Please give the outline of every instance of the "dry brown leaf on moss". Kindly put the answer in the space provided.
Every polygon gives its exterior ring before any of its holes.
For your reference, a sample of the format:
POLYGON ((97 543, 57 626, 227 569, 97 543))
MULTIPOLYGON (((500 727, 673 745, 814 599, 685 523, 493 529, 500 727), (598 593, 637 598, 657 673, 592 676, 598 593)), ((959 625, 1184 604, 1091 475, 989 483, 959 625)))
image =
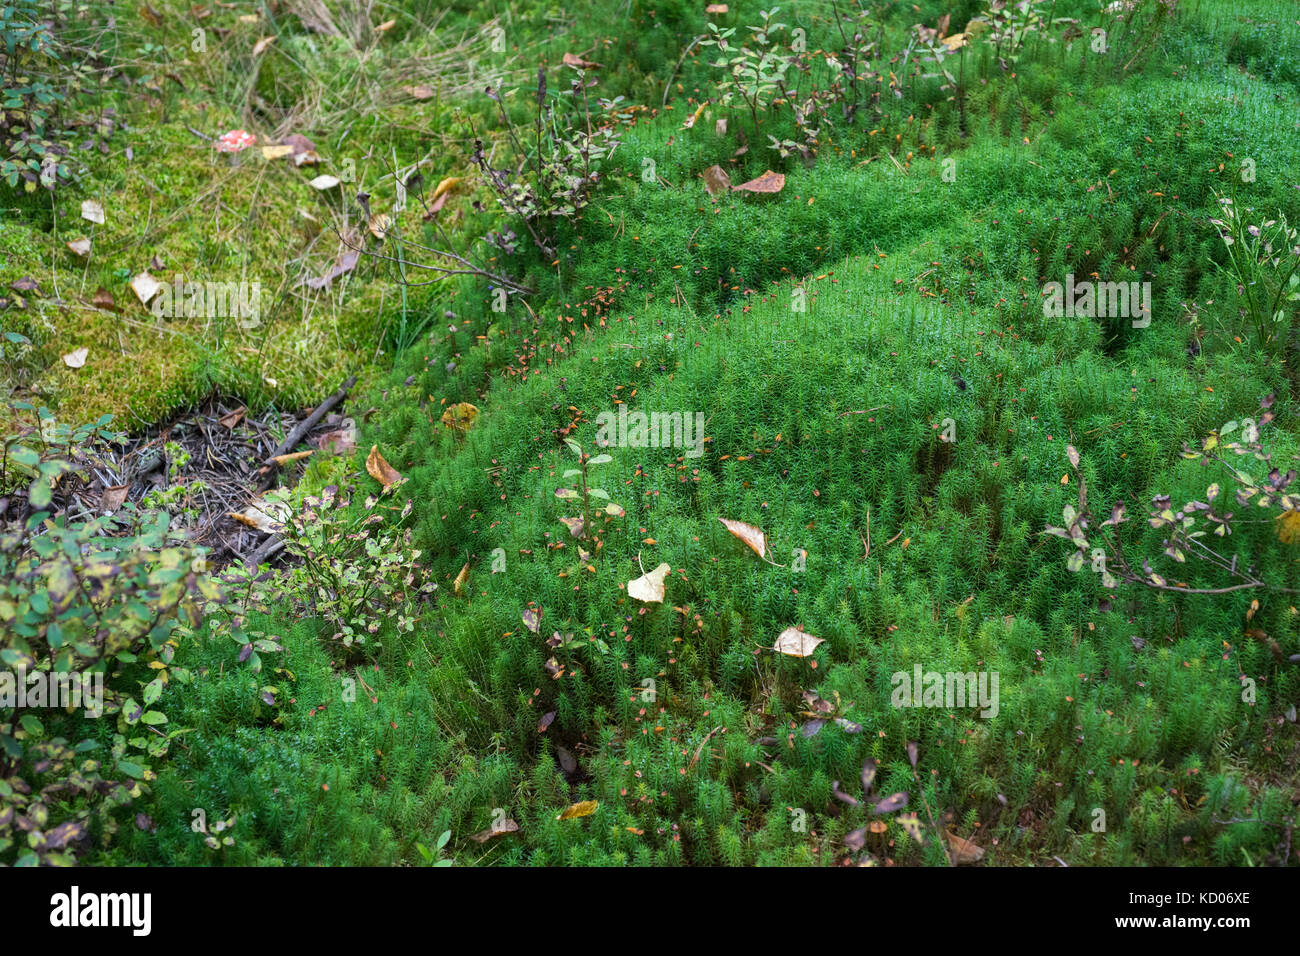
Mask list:
POLYGON ((966 865, 978 862, 984 857, 984 849, 954 834, 950 831, 944 831, 951 859, 957 865, 966 865))
POLYGON ((446 177, 440 181, 430 197, 431 200, 437 200, 445 194, 460 187, 463 181, 463 177, 446 177))
POLYGON ((665 562, 638 578, 628 582, 627 591, 631 597, 646 603, 663 603, 665 596, 665 579, 672 567, 665 562))
POLYGON ((276 456, 271 460, 278 466, 283 466, 310 456, 315 452, 312 449, 307 451, 288 453, 276 456))
POLYGON ((277 38, 274 34, 260 38, 255 44, 252 53, 254 57, 260 56, 277 38))
POLYGON ((779 193, 785 186, 785 175, 769 170, 757 178, 733 187, 734 191, 746 191, 755 193, 770 194, 779 193))
POLYGON ((577 55, 567 52, 563 54, 562 60, 565 65, 578 69, 598 69, 602 67, 602 64, 589 61, 577 55))
POLYGON ((75 254, 81 257, 87 257, 91 250, 91 241, 87 238, 79 238, 66 243, 67 247, 75 254))
POLYGON ((571 536, 575 538, 582 538, 584 531, 584 521, 580 515, 575 517, 559 517, 559 520, 566 525, 569 529, 571 536))
POLYGON ((377 445, 373 445, 366 460, 366 469, 371 476, 381 483, 385 490, 402 481, 402 476, 387 462, 379 451, 377 445))
POLYGON ((584 817, 591 815, 595 812, 599 805, 598 801, 592 800, 587 801, 583 801, 573 804, 556 817, 557 820, 565 820, 584 817))
POLYGON ((433 88, 426 84, 416 84, 402 87, 403 91, 416 100, 425 100, 433 98, 435 95, 433 88))
POLYGON ((796 627, 787 627, 778 637, 774 645, 773 650, 784 655, 803 658, 811 655, 819 644, 823 643, 824 639, 807 633, 796 627))
POLYGON ((124 484, 105 488, 102 494, 99 508, 102 513, 113 513, 122 507, 125 502, 129 486, 124 484))
POLYGON ((95 308, 111 311, 117 311, 115 299, 111 292, 100 286, 92 297, 92 304, 95 308))
POLYGON ((711 196, 730 191, 731 185, 729 174, 721 167, 715 164, 704 171, 703 175, 706 191, 711 196))
POLYGON ((74 368, 80 368, 84 366, 88 355, 88 349, 83 347, 71 352, 63 355, 62 360, 67 367, 74 368))
POLYGON ((767 548, 765 534, 761 529, 743 522, 731 520, 719 517, 718 519, 727 529, 730 533, 749 547, 761 558, 766 558, 767 548))
POLYGON ((164 286, 147 272, 141 272, 131 279, 130 286, 140 300, 146 307, 164 286))
POLYGON ((466 582, 468 577, 469 564, 467 561, 458 574, 454 581, 454 594, 458 596, 463 595, 466 582))
POLYGON ((105 213, 102 204, 97 200, 92 199, 82 200, 81 207, 81 217, 90 222, 101 225, 105 223, 105 213))
POLYGON ((471 835, 470 839, 478 843, 483 843, 490 839, 500 835, 519 831, 519 825, 515 820, 508 818, 498 824, 494 822, 492 826, 486 829, 471 835))

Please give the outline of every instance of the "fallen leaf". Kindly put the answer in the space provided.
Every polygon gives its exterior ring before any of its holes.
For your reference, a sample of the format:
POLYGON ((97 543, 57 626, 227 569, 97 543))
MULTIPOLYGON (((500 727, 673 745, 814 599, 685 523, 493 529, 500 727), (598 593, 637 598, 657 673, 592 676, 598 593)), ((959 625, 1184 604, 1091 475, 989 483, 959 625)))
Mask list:
POLYGON ((787 627, 778 637, 773 647, 774 651, 789 656, 802 658, 810 656, 819 644, 823 643, 824 639, 811 635, 796 627, 787 627))
POLYGON ((464 592, 464 587, 468 577, 469 563, 466 562, 457 576, 454 580, 454 594, 460 597, 464 592))
POLYGON ((726 135, 727 131, 727 121, 725 117, 715 121, 715 135, 721 137, 726 135))
POLYGON ((767 550, 765 534, 761 529, 743 522, 735 521, 719 517, 718 519, 727 529, 730 533, 749 547, 761 558, 765 557, 767 550))
POLYGON ((584 521, 580 515, 575 517, 561 517, 558 519, 568 527, 572 537, 579 538, 583 537, 584 527, 584 521))
POLYGON ((492 838, 503 834, 517 832, 520 828, 518 823, 514 820, 509 818, 497 824, 495 821, 492 826, 486 829, 471 835, 470 839, 479 843, 483 843, 492 838))
POLYGON ((83 367, 88 356, 88 349, 83 347, 64 355, 63 354, 62 359, 65 365, 71 368, 79 368, 83 367))
POLYGON ((705 12, 709 14, 726 14, 729 9, 727 4, 708 4, 706 8, 705 12))
POLYGON ((255 44, 252 52, 254 57, 260 56, 271 43, 275 42, 277 36, 271 35, 259 39, 255 44))
POLYGON ((110 514, 115 512, 122 507, 126 499, 129 485, 123 485, 106 487, 102 494, 99 509, 102 513, 110 514))
POLYGON ((556 716, 556 712, 554 710, 543 715, 538 722, 537 733, 545 733, 556 716))
POLYGON ((289 505, 283 501, 272 502, 265 499, 256 499, 240 512, 230 512, 229 516, 245 525, 266 533, 276 533, 283 530, 283 523, 289 516, 289 505))
POLYGON ((521 618, 523 623, 528 630, 534 633, 539 633, 539 629, 541 617, 541 609, 530 609, 524 609, 521 613, 521 618))
POLYGON ((1296 510, 1285 511, 1278 519, 1279 523, 1277 535, 1280 541, 1285 544, 1293 544, 1300 543, 1300 511, 1296 510))
POLYGON ((441 421, 444 426, 463 432, 471 426, 479 414, 479 409, 473 404, 466 402, 462 402, 450 406, 446 409, 441 417, 441 421))
POLYGON ((368 473, 380 483, 386 491, 395 484, 403 480, 402 476, 385 460, 379 451, 377 445, 373 445, 366 460, 366 468, 368 473))
POLYGON ((665 577, 671 571, 671 566, 666 562, 661 564, 651 571, 638 578, 628 582, 627 589, 629 596, 646 603, 662 603, 665 596, 665 577))
MULTIPOLYGON (((341 181, 337 177, 327 174, 323 174, 309 181, 309 185, 320 191, 331 189, 339 186, 341 181)), ((286 149, 289 147, 281 147, 286 149)))
POLYGON ((772 194, 780 192, 784 188, 785 182, 785 175, 769 170, 757 178, 733 187, 737 191, 747 191, 757 193, 772 194))
POLYGON ((382 23, 375 27, 375 32, 382 34, 385 33, 393 27, 396 23, 396 19, 391 19, 382 23))
POLYGON ((66 243, 67 247, 75 254, 82 257, 88 256, 91 250, 91 241, 87 238, 80 238, 66 243))
POLYGON ((277 160, 293 154, 293 147, 279 143, 278 145, 269 145, 261 147, 261 153, 264 159, 269 160, 277 160))
POLYGON ((313 449, 299 452, 283 454, 270 459, 278 466, 283 466, 310 456, 314 453, 313 449))
POLYGON ((11 288, 16 291, 21 292, 36 292, 39 296, 39 286, 38 282, 29 276, 24 276, 11 283, 11 288))
POLYGON ((432 195, 430 200, 437 200, 445 194, 459 187, 463 181, 463 177, 445 177, 439 182, 432 195))
POLYGON ((954 51, 963 47, 969 43, 969 34, 963 32, 954 35, 942 38, 942 43, 946 46, 949 51, 954 51))
POLYGON ((140 272, 131 281, 130 286, 142 303, 147 306, 164 286, 147 272, 140 272))
POLYGON ((706 191, 710 196, 730 191, 731 185, 729 174, 719 166, 715 164, 704 171, 703 175, 706 191))
POLYGON ((435 91, 429 86, 425 84, 403 86, 402 90, 415 99, 420 100, 426 100, 431 98, 435 95, 435 91))
POLYGON ((984 849, 954 834, 950 831, 944 831, 944 835, 947 840, 950 856, 956 865, 965 865, 975 863, 981 860, 984 855, 984 849))
POLYGON ((298 133, 294 133, 282 139, 281 144, 291 147, 291 153, 295 166, 312 165, 320 163, 320 157, 316 151, 316 147, 313 141, 298 133))
POLYGON ((592 800, 574 803, 555 819, 564 820, 585 817, 594 813, 599 806, 598 801, 592 800))
POLYGON ((102 204, 97 200, 92 199, 82 200, 81 207, 81 214, 82 218, 96 224, 105 224, 105 213, 102 204))
POLYGON ((117 311, 115 300, 111 292, 100 286, 92 298, 92 303, 96 308, 114 311, 117 311))
POLYGON ((141 5, 138 11, 142 18, 149 22, 153 26, 157 27, 163 25, 163 18, 160 13, 147 3, 141 5))
POLYGON ((228 429, 233 430, 236 425, 241 421, 246 413, 246 408, 242 406, 225 414, 218 419, 219 423, 228 429))
POLYGON ((566 52, 562 58, 563 63, 568 66, 578 69, 597 69, 601 68, 602 64, 589 61, 577 55, 566 52))

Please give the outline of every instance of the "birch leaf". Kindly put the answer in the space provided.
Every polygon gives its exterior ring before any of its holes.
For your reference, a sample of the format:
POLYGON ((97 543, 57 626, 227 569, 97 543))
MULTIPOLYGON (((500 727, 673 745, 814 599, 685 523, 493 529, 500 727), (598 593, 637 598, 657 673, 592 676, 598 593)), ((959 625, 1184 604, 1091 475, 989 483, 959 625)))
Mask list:
POLYGON ((665 562, 643 576, 628 582, 627 589, 629 595, 638 600, 648 603, 663 603, 665 596, 665 579, 672 567, 665 562))

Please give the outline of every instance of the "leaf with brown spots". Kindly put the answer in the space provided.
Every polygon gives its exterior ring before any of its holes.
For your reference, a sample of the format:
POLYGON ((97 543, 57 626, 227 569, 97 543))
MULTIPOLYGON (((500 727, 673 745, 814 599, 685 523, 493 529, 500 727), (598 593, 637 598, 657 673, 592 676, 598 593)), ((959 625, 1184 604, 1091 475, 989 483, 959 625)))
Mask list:
POLYGON ((562 812, 556 819, 563 820, 585 817, 593 814, 599 806, 598 801, 591 800, 575 803, 562 812))

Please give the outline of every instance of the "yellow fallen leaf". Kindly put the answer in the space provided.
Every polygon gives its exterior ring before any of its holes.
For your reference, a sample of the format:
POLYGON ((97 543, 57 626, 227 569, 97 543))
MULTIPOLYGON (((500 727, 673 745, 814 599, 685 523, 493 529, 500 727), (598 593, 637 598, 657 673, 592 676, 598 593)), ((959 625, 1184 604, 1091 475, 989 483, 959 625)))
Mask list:
POLYGON ((661 564, 651 571, 638 578, 628 582, 627 591, 631 597, 646 603, 662 603, 665 596, 665 579, 672 567, 666 562, 661 564))
POLYGON ((254 46, 253 51, 253 56, 260 56, 271 43, 275 42, 276 38, 273 34, 259 39, 254 46))
POLYGON ((591 800, 589 801, 584 801, 573 804, 556 817, 557 820, 565 820, 584 817, 591 815, 595 812, 598 807, 598 801, 591 800))
POLYGON ((261 147, 261 153, 264 159, 269 160, 276 160, 290 155, 294 152, 292 146, 280 144, 281 145, 269 145, 261 147))
POLYGON ((376 213, 370 217, 368 224, 368 228, 371 234, 382 241, 386 236, 387 231, 392 225, 392 217, 385 213, 376 213))
POLYGON ((431 201, 436 200, 444 194, 459 187, 463 181, 463 177, 446 177, 439 182, 431 197, 431 201))
POLYGON ((467 402, 462 402, 448 407, 441 417, 441 422, 445 426, 464 433, 477 418, 480 410, 474 405, 467 402))
POLYGON ((1290 510, 1279 516, 1278 539, 1285 544, 1295 544, 1300 543, 1300 511, 1290 510))
POLYGON ((966 865, 980 861, 984 855, 984 849, 948 831, 943 831, 947 841, 950 855, 954 863, 958 865, 966 865))
POLYGON ((277 456, 272 459, 277 466, 282 466, 302 459, 308 457, 314 453, 313 450, 300 451, 302 452, 289 453, 277 456))
POLYGON ((454 581, 454 594, 460 597, 464 592, 464 587, 467 580, 469 568, 469 564, 467 561, 464 565, 454 581))
POLYGON ((379 451, 377 445, 373 445, 366 461, 366 468, 368 473, 383 485, 385 490, 402 481, 402 477, 383 457, 379 451))

